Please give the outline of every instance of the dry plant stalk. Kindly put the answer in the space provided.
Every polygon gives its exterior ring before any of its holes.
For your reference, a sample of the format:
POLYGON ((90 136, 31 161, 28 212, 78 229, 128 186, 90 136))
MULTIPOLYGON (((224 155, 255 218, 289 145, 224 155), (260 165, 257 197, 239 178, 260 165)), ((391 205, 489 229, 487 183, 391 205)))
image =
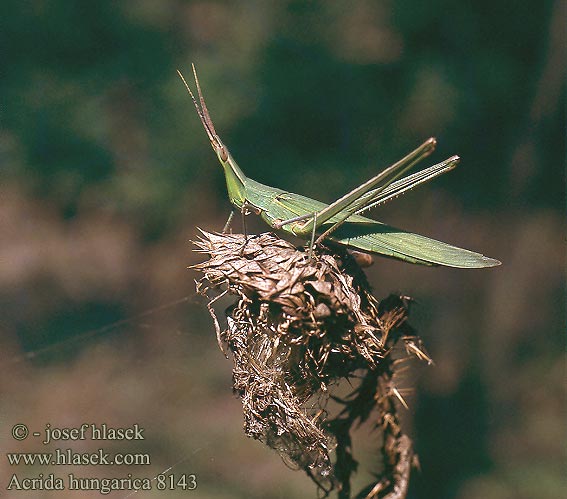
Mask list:
POLYGON ((197 283, 197 292, 209 298, 208 308, 213 318, 220 348, 227 344, 233 356, 233 388, 242 400, 246 434, 263 442, 280 453, 286 463, 305 470, 327 497, 332 490, 338 490, 339 499, 351 498, 350 478, 358 466, 352 454, 351 433, 353 428, 371 418, 382 432, 381 452, 383 461, 380 479, 363 490, 355 497, 399 499, 406 497, 414 457, 411 440, 400 428, 397 407, 406 404, 393 381, 397 366, 411 355, 431 362, 407 319, 410 299, 393 295, 379 302, 372 295, 364 274, 348 252, 319 250, 309 259, 306 253, 271 233, 245 237, 241 234, 220 234, 201 231, 200 239, 195 242, 199 251, 210 255, 208 260, 193 267, 205 274, 197 283), (226 310, 227 328, 221 329, 212 304, 226 294, 234 295, 237 301, 226 310), (348 379, 354 389, 345 399, 332 394, 340 379, 348 379), (216 293, 211 299, 209 291, 216 293))

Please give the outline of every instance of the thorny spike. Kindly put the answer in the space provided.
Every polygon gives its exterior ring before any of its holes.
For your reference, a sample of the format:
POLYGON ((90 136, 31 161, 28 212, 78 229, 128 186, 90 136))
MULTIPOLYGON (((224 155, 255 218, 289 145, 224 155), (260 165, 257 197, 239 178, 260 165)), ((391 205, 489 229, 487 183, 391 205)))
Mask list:
POLYGON ((408 339, 405 343, 406 351, 412 353, 420 359, 426 361, 429 365, 433 365, 434 363, 430 356, 413 341, 408 339))
POLYGON ((392 387, 392 391, 406 410, 410 409, 409 408, 408 404, 406 402, 399 391, 396 387, 392 387))
MULTIPOLYGON (((409 396, 410 395, 414 395, 415 393, 415 389, 411 387, 408 387, 404 388, 399 388, 398 390, 400 394, 409 396)), ((398 374, 397 372, 396 375, 398 374)))

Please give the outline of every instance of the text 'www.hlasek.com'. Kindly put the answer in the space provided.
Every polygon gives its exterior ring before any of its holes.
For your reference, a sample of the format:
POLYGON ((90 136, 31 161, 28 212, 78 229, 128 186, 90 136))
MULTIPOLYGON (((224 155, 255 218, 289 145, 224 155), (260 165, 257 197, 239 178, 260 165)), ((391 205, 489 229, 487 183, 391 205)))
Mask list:
POLYGON ((107 424, 84 423, 76 427, 58 427, 48 423, 39 431, 34 431, 25 424, 17 423, 12 426, 11 435, 14 446, 18 445, 26 448, 18 449, 14 448, 5 454, 8 466, 14 470, 2 488, 11 492, 51 490, 88 491, 97 491, 104 495, 114 491, 130 491, 145 490, 170 491, 174 490, 191 491, 197 489, 197 478, 195 474, 163 472, 151 475, 151 454, 143 451, 146 430, 137 423, 127 427, 113 427, 107 424), (28 448, 29 444, 41 446, 41 450, 28 448), (37 471, 44 468, 42 472, 37 471))

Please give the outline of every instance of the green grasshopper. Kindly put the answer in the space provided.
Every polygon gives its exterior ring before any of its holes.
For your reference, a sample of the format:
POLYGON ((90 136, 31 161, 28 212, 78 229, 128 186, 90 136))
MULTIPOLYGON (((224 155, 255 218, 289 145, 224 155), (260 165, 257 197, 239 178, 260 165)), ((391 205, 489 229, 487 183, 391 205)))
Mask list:
MULTIPOLYGON (((432 266, 439 265, 462 268, 478 268, 498 266, 500 261, 417 234, 394 228, 383 223, 360 215, 365 211, 385 203, 417 186, 453 169, 459 161, 459 156, 453 156, 440 163, 402 178, 403 174, 434 151, 436 140, 432 137, 402 159, 335 201, 328 205, 307 197, 262 184, 245 176, 216 132, 203 97, 194 64, 193 72, 199 101, 194 95, 182 74, 177 71, 189 93, 212 146, 223 168, 230 202, 244 215, 255 212, 271 227, 310 241, 310 255, 313 246, 328 241, 367 253, 372 253, 413 263, 432 266)), ((226 231, 234 214, 233 210, 225 226, 226 231)))

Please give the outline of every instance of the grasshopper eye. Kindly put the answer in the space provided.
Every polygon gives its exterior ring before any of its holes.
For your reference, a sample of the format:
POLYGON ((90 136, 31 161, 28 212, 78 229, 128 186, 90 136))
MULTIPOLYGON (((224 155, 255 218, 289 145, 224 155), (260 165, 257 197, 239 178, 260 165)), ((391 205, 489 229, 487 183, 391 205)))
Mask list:
POLYGON ((228 153, 226 149, 223 145, 222 145, 218 147, 217 152, 219 156, 222 161, 227 161, 228 159, 228 153))

